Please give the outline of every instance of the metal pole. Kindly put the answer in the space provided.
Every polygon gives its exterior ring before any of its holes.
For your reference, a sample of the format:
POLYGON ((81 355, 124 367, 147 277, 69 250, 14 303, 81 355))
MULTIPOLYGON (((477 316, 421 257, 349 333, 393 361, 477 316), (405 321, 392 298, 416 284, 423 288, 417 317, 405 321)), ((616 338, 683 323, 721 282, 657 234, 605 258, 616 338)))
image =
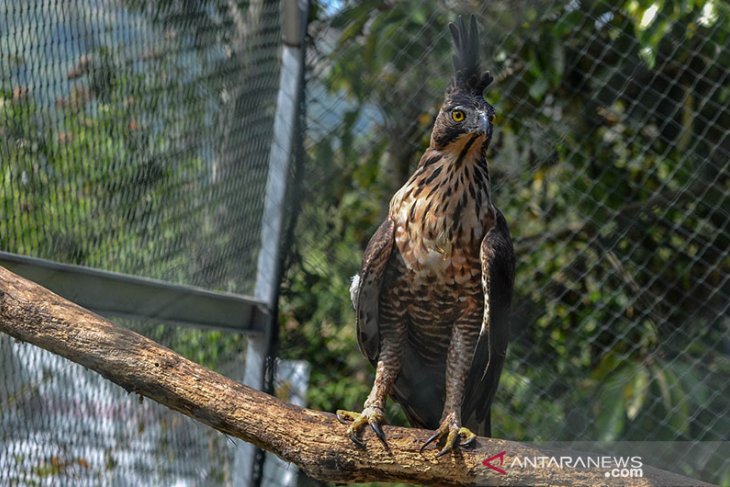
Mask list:
MULTIPOLYGON (((282 46, 282 63, 273 132, 262 222, 261 245, 258 260, 255 297, 266 303, 271 318, 270 325, 263 335, 249 337, 246 356, 244 383, 259 390, 264 389, 267 363, 270 359, 272 338, 277 325, 275 311, 278 294, 280 249, 283 230, 284 211, 290 160, 292 155, 302 86, 301 81, 304 67, 303 44, 308 8, 308 0, 284 0, 281 5, 282 46)), ((248 486, 260 485, 262 480, 263 452, 257 452, 253 445, 244 444, 236 456, 237 485, 248 486)), ((273 363, 267 365, 272 368, 273 363)))

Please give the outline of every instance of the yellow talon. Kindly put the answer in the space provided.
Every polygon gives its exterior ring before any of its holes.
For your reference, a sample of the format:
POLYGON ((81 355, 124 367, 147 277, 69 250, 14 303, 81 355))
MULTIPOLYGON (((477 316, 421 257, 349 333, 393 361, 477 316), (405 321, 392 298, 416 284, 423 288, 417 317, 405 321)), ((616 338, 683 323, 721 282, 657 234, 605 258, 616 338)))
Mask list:
POLYGON ((380 423, 384 421, 384 413, 380 408, 372 407, 366 407, 362 413, 358 413, 344 410, 337 410, 336 415, 339 421, 346 425, 348 421, 352 421, 346 432, 348 436, 353 442, 359 446, 364 446, 363 442, 358 436, 359 431, 368 423, 372 429, 381 441, 385 442, 386 438, 380 423))
POLYGON ((458 435, 464 437, 464 440, 458 445, 463 447, 468 445, 472 443, 478 436, 466 427, 461 427, 458 432, 458 435))
POLYGON ((354 421, 362 415, 355 412, 344 410, 337 410, 336 415, 339 421, 344 424, 348 421, 354 421))
POLYGON ((460 427, 457 429, 454 425, 450 425, 448 421, 444 421, 435 432, 432 436, 428 438, 421 448, 421 452, 431 443, 435 441, 438 442, 445 436, 446 436, 444 447, 435 456, 440 457, 451 451, 453 451, 455 447, 463 447, 467 446, 473 442, 477 436, 477 435, 467 428, 465 427, 460 427), (460 437, 464 437, 461 442, 458 441, 460 437))

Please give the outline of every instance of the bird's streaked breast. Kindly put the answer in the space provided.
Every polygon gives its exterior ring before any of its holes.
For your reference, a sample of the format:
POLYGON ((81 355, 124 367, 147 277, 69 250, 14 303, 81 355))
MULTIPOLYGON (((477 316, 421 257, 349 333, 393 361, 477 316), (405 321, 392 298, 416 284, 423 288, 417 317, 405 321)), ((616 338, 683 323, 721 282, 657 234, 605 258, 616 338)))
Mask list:
POLYGON ((479 284, 481 269, 479 258, 479 246, 484 235, 493 221, 493 209, 490 201, 488 172, 485 164, 481 165, 472 157, 459 157, 459 150, 426 160, 391 200, 390 217, 395 222, 395 244, 411 277, 416 284, 421 280, 448 285, 479 284))

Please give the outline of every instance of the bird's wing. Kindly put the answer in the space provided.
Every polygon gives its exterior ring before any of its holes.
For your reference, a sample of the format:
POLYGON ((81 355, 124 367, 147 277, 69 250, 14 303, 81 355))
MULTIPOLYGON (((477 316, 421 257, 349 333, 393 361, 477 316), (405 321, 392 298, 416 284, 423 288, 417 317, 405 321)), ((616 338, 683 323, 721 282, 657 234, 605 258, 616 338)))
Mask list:
POLYGON ((509 336, 509 317, 513 291, 515 260, 513 248, 507 224, 502 214, 497 209, 495 224, 486 235, 481 243, 482 285, 485 296, 483 321, 470 372, 465 387, 465 398, 462 408, 462 423, 479 435, 490 436, 490 406, 497 388, 506 353, 509 336))
POLYGON ((374 364, 379 353, 379 298, 383 277, 394 246, 394 224, 390 219, 386 219, 379 227, 369 242, 364 254, 361 268, 358 274, 354 279, 351 291, 354 306, 356 311, 358 343, 362 352, 374 364))

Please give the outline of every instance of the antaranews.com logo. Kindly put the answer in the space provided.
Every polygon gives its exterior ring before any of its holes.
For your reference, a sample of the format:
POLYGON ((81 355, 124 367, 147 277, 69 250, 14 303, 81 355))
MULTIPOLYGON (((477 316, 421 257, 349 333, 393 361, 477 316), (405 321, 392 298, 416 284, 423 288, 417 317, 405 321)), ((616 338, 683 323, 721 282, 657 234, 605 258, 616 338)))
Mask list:
POLYGON ((639 456, 584 455, 570 456, 512 456, 508 460, 506 449, 483 460, 482 465, 501 475, 506 475, 510 469, 524 468, 540 469, 545 468, 556 469, 596 469, 603 470, 606 478, 643 478, 643 459, 639 456))

